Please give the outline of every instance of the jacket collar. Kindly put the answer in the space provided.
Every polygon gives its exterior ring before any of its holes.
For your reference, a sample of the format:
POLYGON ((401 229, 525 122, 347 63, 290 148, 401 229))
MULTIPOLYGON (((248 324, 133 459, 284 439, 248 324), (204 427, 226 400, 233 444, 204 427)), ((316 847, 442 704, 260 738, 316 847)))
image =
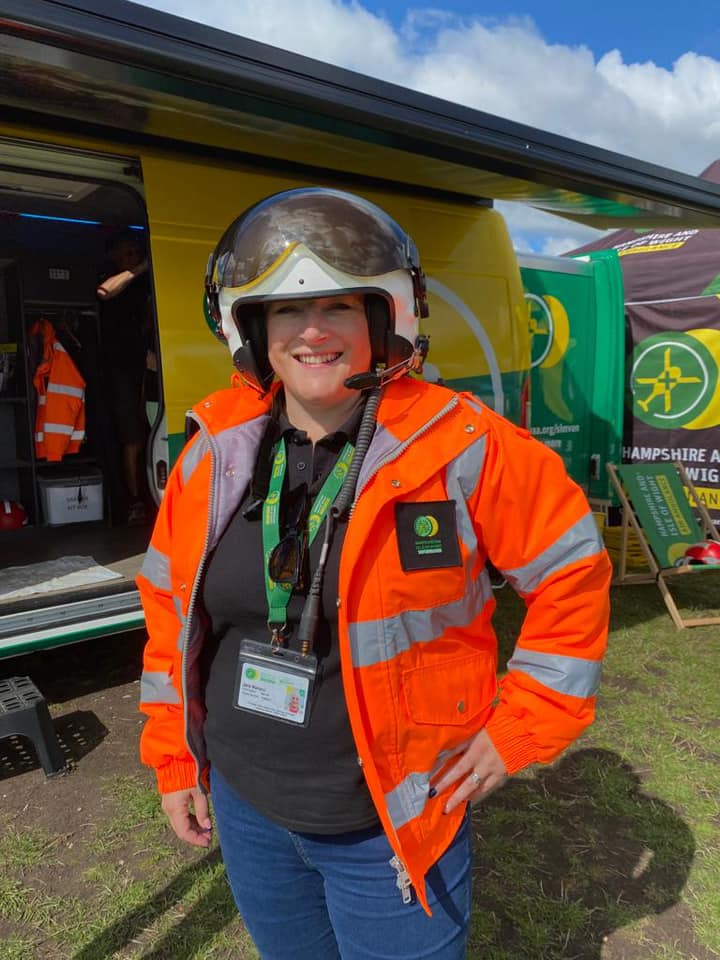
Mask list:
POLYGON ((211 435, 216 435, 225 430, 270 413, 273 397, 280 385, 275 383, 270 391, 263 395, 237 378, 233 377, 232 386, 209 395, 192 408, 192 413, 211 435))
POLYGON ((378 413, 378 423, 390 434, 400 442, 406 441, 442 412, 456 395, 454 391, 406 376, 389 384, 382 392, 378 413))
MULTIPOLYGON (((401 444, 430 422, 449 404, 455 394, 452 390, 408 377, 404 377, 387 385, 383 390, 378 412, 378 424, 401 444)), ((240 379, 233 377, 233 387, 213 393, 195 405, 192 412, 212 435, 270 413, 274 397, 280 389, 280 383, 274 383, 268 393, 261 395, 253 388, 243 384, 240 379)))

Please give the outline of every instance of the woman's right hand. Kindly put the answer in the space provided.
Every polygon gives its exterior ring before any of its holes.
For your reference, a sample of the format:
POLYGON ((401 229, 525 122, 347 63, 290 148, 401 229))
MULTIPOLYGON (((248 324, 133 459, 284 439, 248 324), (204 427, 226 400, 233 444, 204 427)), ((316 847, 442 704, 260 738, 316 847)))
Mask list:
POLYGON ((212 838, 212 826, 210 818, 207 796, 196 787, 167 793, 162 795, 161 806, 178 838, 192 845, 206 848, 210 846, 212 838))

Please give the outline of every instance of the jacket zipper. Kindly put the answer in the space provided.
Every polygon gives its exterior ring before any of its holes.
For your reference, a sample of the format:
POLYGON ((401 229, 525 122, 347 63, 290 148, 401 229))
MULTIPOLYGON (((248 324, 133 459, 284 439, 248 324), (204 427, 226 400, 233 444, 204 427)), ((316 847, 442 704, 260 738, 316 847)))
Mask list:
MULTIPOLYGON (((185 625, 182 649, 182 681, 184 724, 186 733, 186 741, 189 728, 189 703, 187 687, 187 645, 191 630, 199 586, 204 568, 207 559, 211 526, 215 510, 215 492, 217 461, 217 451, 212 435, 203 422, 194 412, 190 411, 188 416, 197 423, 203 435, 207 439, 211 458, 211 471, 208 504, 208 517, 202 554, 197 568, 192 588, 185 625)), ((196 763, 198 787, 204 791, 200 777, 200 761, 188 742, 188 749, 196 763)))
POLYGON ((412 903, 413 899, 413 889, 410 877, 404 864, 396 854, 389 861, 390 866, 397 872, 396 885, 400 892, 402 897, 403 904, 408 905, 412 903))
MULTIPOLYGON (((382 468, 396 459, 418 438, 434 427, 436 423, 452 411, 458 404, 458 398, 456 394, 446 405, 396 448, 379 462, 365 480, 362 486, 357 490, 349 513, 348 524, 353 516, 356 504, 362 492, 369 483, 382 468)), ((395 852, 388 864, 397 872, 396 885, 401 894, 403 905, 410 905, 413 901, 413 889, 410 876, 404 863, 395 852)))

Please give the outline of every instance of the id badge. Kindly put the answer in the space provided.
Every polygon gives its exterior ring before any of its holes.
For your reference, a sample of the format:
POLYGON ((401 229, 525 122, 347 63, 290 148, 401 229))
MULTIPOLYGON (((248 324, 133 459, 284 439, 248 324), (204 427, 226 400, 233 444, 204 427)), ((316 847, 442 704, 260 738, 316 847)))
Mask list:
POLYGON ((313 654, 304 656, 298 652, 281 648, 274 650, 266 643, 245 639, 241 640, 235 688, 234 708, 262 715, 297 726, 308 727, 314 685, 317 674, 317 657, 313 654))

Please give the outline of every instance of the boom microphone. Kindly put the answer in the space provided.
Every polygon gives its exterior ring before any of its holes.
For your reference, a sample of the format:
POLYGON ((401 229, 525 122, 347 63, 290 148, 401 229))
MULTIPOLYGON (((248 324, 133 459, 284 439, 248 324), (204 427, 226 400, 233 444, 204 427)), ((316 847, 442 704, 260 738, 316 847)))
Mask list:
POLYGON ((344 381, 345 388, 356 390, 363 390, 380 388, 409 371, 420 372, 428 352, 429 340, 427 336, 421 335, 416 338, 416 343, 411 356, 392 366, 385 369, 377 369, 373 372, 369 371, 351 376, 344 381))

